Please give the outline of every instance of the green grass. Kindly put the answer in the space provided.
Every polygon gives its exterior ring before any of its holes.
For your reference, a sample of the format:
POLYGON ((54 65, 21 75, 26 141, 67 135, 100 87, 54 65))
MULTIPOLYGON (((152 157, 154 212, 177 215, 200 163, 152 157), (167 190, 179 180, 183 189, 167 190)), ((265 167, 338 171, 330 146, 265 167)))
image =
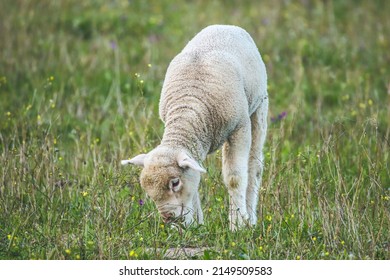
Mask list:
POLYGON ((142 1, 5 1, 0 8, 0 221, 0 259, 163 259, 166 249, 180 247, 196 247, 209 248, 197 259, 389 259, 390 195, 389 123, 390 117, 390 26, 388 1, 263 1, 226 1, 223 5, 218 1, 142 1), (140 170, 135 167, 122 168, 119 164, 120 160, 151 149, 160 142, 164 126, 158 118, 158 100, 165 71, 169 62, 200 29, 212 23, 236 24, 246 29, 254 38, 266 62, 269 78, 270 117, 276 118, 282 111, 287 113, 285 119, 270 121, 265 153, 266 163, 260 200, 258 226, 237 232, 228 231, 228 197, 221 178, 221 154, 210 155, 205 164, 208 170, 201 183, 201 195, 206 225, 183 230, 163 226, 154 206, 141 189, 138 180, 140 170))

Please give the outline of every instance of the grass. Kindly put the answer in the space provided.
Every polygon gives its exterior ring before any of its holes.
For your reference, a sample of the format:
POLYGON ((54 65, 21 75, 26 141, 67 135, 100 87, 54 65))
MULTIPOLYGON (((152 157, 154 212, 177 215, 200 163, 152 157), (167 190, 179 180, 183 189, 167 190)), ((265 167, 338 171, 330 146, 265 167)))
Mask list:
POLYGON ((228 1, 222 4, 218 1, 159 1, 152 4, 147 1, 5 1, 0 10, 0 163, 0 259, 163 259, 167 249, 180 247, 207 248, 196 259, 389 259, 390 154, 389 150, 390 90, 390 26, 388 1, 270 1, 260 4, 255 1, 228 1), (231 233, 227 228, 228 199, 221 178, 221 153, 210 155, 205 164, 208 170, 201 183, 201 194, 206 224, 183 230, 163 225, 152 202, 147 199, 138 182, 139 168, 121 168, 120 160, 151 149, 158 144, 163 132, 163 124, 158 118, 158 100, 165 71, 169 62, 200 29, 212 23, 234 24, 244 27, 255 39, 266 63, 269 77, 270 119, 265 153, 266 163, 260 200, 258 226, 231 233))

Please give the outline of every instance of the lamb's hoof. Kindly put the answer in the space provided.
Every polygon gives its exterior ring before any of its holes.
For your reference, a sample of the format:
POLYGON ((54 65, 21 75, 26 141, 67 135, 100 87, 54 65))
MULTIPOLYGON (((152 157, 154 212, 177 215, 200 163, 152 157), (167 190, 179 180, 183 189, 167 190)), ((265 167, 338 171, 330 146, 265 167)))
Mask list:
POLYGON ((230 230, 232 231, 236 231, 251 226, 249 217, 247 214, 243 214, 237 213, 239 214, 233 215, 231 216, 230 223, 230 230))

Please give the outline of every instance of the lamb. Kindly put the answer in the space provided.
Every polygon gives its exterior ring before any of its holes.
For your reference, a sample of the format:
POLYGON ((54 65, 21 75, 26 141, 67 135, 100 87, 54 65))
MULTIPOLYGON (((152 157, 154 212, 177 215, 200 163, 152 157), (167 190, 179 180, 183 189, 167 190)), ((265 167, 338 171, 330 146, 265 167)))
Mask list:
POLYGON ((188 227, 195 219, 199 224, 203 224, 203 217, 198 189, 202 173, 207 172, 201 164, 209 154, 222 147, 223 178, 229 194, 229 211, 230 229, 235 230, 247 224, 255 225, 257 221, 256 209, 263 168, 263 155, 262 151, 266 136, 268 107, 267 78, 265 66, 253 40, 245 30, 237 26, 213 25, 207 27, 197 34, 171 62, 166 73, 159 104, 159 114, 165 125, 164 133, 160 145, 148 153, 139 155, 129 160, 123 160, 122 165, 131 164, 143 167, 140 177, 141 185, 148 195, 154 201, 159 212, 165 222, 171 222, 180 217, 188 227))

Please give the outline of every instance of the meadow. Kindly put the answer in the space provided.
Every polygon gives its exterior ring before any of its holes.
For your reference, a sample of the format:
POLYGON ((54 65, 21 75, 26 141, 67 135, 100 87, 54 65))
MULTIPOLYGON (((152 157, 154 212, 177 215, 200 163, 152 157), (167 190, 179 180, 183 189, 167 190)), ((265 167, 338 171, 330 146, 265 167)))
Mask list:
POLYGON ((113 1, 80 1, 20 0, 1 2, 0 11, 0 259, 160 259, 169 258, 215 259, 390 259, 390 137, 390 1, 305 1, 276 0, 272 1, 113 1), (255 227, 233 232, 228 231, 228 195, 221 178, 221 154, 218 150, 204 161, 207 172, 202 179, 200 188, 205 224, 184 229, 179 226, 164 225, 156 210, 139 185, 139 167, 120 167, 120 160, 149 151, 159 143, 164 127, 158 116, 158 100, 166 69, 170 61, 196 33, 206 26, 214 23, 233 24, 243 27, 252 35, 267 66, 270 109, 269 126, 265 151, 265 167, 259 206, 259 221, 255 227), (188 254, 183 248, 199 249, 198 254, 188 254), (167 256, 174 249, 180 253, 167 256))

